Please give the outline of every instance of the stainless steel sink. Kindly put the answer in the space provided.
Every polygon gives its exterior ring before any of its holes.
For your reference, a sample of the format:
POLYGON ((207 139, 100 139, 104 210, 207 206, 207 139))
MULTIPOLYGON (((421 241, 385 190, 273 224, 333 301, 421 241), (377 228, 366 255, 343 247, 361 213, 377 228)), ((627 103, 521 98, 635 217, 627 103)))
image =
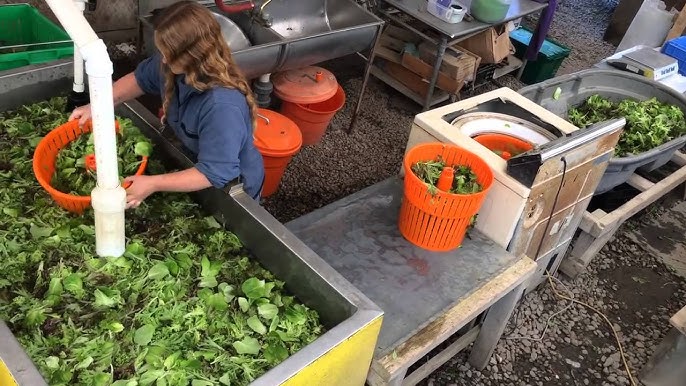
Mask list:
POLYGON ((328 0, 271 0, 264 9, 264 13, 271 17, 272 21, 271 29, 286 39, 293 39, 336 31, 342 31, 369 23, 375 23, 375 17, 352 1, 328 0))
MULTIPOLYGON (((271 0, 259 14, 263 1, 257 0, 254 11, 227 15, 250 41, 251 45, 230 43, 239 39, 226 32, 225 37, 232 47, 234 59, 246 77, 252 79, 265 74, 312 65, 358 52, 371 48, 377 34, 384 22, 351 0, 271 0), (271 23, 260 22, 263 18, 268 19, 271 23)), ((155 51, 150 20, 151 16, 141 16, 142 48, 144 53, 150 55, 155 51)), ((212 5, 208 9, 218 14, 223 14, 216 6, 212 5)))
POLYGON ((228 44, 232 49, 239 50, 247 48, 251 46, 251 43, 243 32, 232 20, 225 16, 215 13, 214 14, 215 18, 220 25, 222 35, 224 36, 228 44))

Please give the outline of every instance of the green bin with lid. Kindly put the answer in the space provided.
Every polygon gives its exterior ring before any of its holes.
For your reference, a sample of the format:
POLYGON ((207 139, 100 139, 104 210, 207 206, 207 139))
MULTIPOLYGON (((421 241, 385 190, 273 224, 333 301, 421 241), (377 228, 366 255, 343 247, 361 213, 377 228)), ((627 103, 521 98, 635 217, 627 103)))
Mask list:
POLYGON ((8 70, 32 64, 38 64, 73 57, 74 50, 72 41, 66 32, 60 27, 51 21, 35 8, 27 4, 0 5, 0 71, 8 70))
MULTIPOLYGON (((567 47, 552 39, 546 38, 539 52, 536 60, 527 63, 520 80, 529 85, 541 82, 554 77, 565 58, 569 56, 571 50, 567 47)), ((524 59, 528 45, 533 35, 532 31, 523 26, 510 33, 510 38, 516 50, 515 56, 520 60, 524 59)))

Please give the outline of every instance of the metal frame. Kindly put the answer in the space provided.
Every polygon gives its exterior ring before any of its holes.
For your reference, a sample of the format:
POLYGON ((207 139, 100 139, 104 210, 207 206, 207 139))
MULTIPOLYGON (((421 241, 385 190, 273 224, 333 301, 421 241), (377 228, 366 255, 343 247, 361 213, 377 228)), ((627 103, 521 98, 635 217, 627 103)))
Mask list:
MULTIPOLYGON (((286 284, 287 288, 303 302, 318 312, 328 331, 314 342, 300 350, 253 382, 254 385, 274 386, 286 382, 301 370, 346 342, 356 333, 382 318, 383 311, 307 246, 293 235, 290 231, 243 191, 242 185, 236 185, 228 193, 212 188, 197 192, 193 196, 203 207, 235 233, 261 264, 286 284)), ((21 105, 68 92, 73 72, 73 60, 62 60, 41 65, 30 66, 0 73, 0 111, 16 108, 21 105)), ((116 111, 118 115, 130 118, 153 142, 163 161, 172 165, 183 168, 192 166, 193 162, 166 138, 167 133, 159 130, 160 123, 158 118, 137 101, 123 103, 116 111)), ((13 338, 3 331, 0 323, 0 363, 4 362, 14 376, 35 376, 36 369, 27 356, 11 344, 13 338)), ((365 347, 358 348, 372 350, 375 342, 365 342, 365 347)), ((26 385, 41 385, 31 378, 26 385)))
MULTIPOLYGON (((421 111, 426 111, 433 105, 440 102, 440 100, 434 100, 434 92, 443 58, 447 47, 454 45, 471 37, 475 36, 493 26, 499 24, 484 24, 481 26, 475 27, 463 34, 448 34, 440 28, 420 20, 414 15, 399 9, 394 3, 394 1, 385 0, 382 2, 394 9, 391 10, 379 9, 378 12, 392 22, 416 34, 426 41, 431 43, 437 47, 436 54, 436 60, 433 66, 431 78, 429 82, 429 89, 421 111), (440 35, 438 39, 430 37, 392 14, 400 12, 417 20, 430 27, 440 35)), ((352 132, 360 109, 368 78, 375 56, 375 50, 378 45, 379 35, 374 44, 374 49, 368 58, 362 85, 356 107, 353 113, 350 125, 348 129, 348 133, 352 132)), ((502 21, 500 24, 541 11, 547 7, 547 3, 542 3, 540 7, 536 7, 530 12, 520 15, 510 16, 502 21)))

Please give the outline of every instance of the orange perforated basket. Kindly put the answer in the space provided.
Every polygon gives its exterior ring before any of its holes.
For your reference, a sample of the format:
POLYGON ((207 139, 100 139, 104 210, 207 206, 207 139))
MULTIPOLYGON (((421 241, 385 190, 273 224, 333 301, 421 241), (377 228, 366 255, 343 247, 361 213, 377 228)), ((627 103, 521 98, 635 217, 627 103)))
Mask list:
POLYGON ((500 155, 503 159, 508 160, 512 157, 525 152, 532 150, 533 146, 530 142, 524 141, 512 136, 500 134, 485 134, 474 137, 474 140, 484 146, 500 155))
MULTIPOLYGON (((39 143, 34 153, 33 162, 33 170, 36 177, 41 186, 46 190, 57 204, 64 209, 77 214, 82 214, 86 208, 90 207, 91 200, 91 196, 81 196, 69 194, 59 191, 51 185, 52 178, 55 172, 56 161, 59 151, 81 135, 92 131, 92 125, 90 120, 83 127, 79 127, 78 120, 72 120, 50 131, 39 143)), ((141 164, 137 170, 136 175, 142 175, 147 167, 148 157, 143 156, 141 164)), ((119 124, 115 120, 115 130, 119 132, 119 124)))
POLYGON ((454 145, 441 143, 424 143, 411 148, 405 156, 403 165, 405 173, 404 184, 404 193, 398 223, 399 229, 404 238, 413 244, 422 248, 433 251, 448 251, 460 246, 465 235, 471 219, 479 210, 493 182, 493 174, 487 163, 476 155, 464 149, 454 145), (440 155, 448 166, 457 165, 465 165, 470 167, 477 176, 477 181, 482 185, 482 190, 474 194, 454 194, 438 190, 434 192, 430 192, 426 184, 412 172, 412 165, 420 161, 434 160, 440 155))

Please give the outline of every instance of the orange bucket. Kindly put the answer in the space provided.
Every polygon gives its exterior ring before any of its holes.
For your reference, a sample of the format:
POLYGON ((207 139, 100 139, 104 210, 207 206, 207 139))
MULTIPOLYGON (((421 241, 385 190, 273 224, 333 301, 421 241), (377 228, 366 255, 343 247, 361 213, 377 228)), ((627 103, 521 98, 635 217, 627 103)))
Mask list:
POLYGON ((422 248, 433 251, 446 251, 451 250, 461 245, 472 217, 477 214, 493 182, 493 174, 487 163, 475 154, 454 145, 436 142, 421 144, 410 149, 404 159, 403 165, 405 173, 404 184, 404 193, 398 223, 399 229, 404 238, 413 244, 422 248), (412 165, 420 161, 435 160, 438 156, 442 157, 447 166, 458 165, 468 165, 476 175, 478 183, 483 187, 480 192, 472 194, 455 194, 437 190, 432 194, 425 183, 412 172, 412 165))
POLYGON ((290 119, 276 112, 265 109, 258 109, 258 120, 254 135, 254 144, 263 157, 265 172, 265 179, 261 196, 267 197, 275 193, 278 189, 282 177, 294 154, 298 152, 302 145, 302 135, 297 125, 290 119))
POLYGON ((533 145, 528 142, 519 139, 508 135, 498 134, 485 134, 483 135, 479 135, 473 138, 477 142, 500 155, 503 159, 507 160, 516 155, 529 151, 533 149, 533 145))
MULTIPOLYGON (((57 204, 64 209, 73 213, 82 214, 84 210, 90 206, 91 196, 81 196, 64 193, 52 187, 51 181, 54 174, 56 161, 59 151, 81 135, 92 132, 92 124, 90 120, 81 128, 78 124, 78 120, 74 119, 52 130, 41 140, 35 150, 33 160, 33 171, 39 183, 50 195, 57 204)), ((141 164, 137 170, 136 175, 142 175, 147 167, 148 157, 143 156, 141 164)), ((94 159, 90 155, 86 155, 89 166, 87 167, 93 168, 94 159)), ((119 124, 115 120, 115 130, 119 132, 119 124)), ((128 188, 128 184, 123 187, 128 188)))
POLYGON ((345 93, 342 87, 338 85, 337 90, 333 97, 318 103, 304 104, 283 101, 280 113, 289 118, 296 123, 302 133, 303 141, 303 146, 313 145, 321 140, 331 120, 336 113, 343 108, 346 98, 345 93))

